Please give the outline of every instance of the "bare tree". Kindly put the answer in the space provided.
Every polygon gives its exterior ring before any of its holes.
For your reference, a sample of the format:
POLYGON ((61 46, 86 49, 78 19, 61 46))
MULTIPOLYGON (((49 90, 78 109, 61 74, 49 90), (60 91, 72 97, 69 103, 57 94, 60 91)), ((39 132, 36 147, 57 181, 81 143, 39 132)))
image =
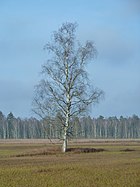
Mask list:
POLYGON ((77 25, 76 23, 64 23, 58 31, 53 33, 52 41, 46 44, 44 49, 48 51, 48 59, 46 63, 42 67, 42 72, 43 78, 36 87, 35 93, 35 97, 33 103, 33 111, 41 117, 51 117, 51 119, 57 115, 55 114, 60 114, 61 126, 62 136, 63 142, 62 151, 66 153, 67 147, 67 142, 71 127, 70 121, 73 116, 78 116, 86 112, 90 104, 97 102, 102 94, 102 91, 96 89, 90 84, 87 73, 86 68, 87 63, 93 59, 96 54, 96 50, 93 42, 89 41, 86 42, 85 45, 82 45, 76 40, 75 33, 77 25))

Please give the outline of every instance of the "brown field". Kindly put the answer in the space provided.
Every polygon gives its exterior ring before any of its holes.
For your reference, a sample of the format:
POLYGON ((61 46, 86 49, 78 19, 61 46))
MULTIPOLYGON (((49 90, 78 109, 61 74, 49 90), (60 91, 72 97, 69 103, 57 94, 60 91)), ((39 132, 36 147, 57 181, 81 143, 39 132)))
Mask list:
POLYGON ((61 153, 61 144, 58 140, 54 140, 53 144, 48 140, 0 140, 0 187, 138 187, 140 183, 140 140, 99 140, 73 140, 69 142, 69 151, 66 153, 61 153))

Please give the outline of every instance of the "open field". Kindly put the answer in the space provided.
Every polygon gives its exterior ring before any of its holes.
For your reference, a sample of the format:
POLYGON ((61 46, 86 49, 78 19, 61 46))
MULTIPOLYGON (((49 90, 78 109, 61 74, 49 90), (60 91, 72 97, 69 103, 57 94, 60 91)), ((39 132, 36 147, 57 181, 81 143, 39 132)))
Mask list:
POLYGON ((47 140, 0 140, 0 187, 138 187, 140 183, 140 140, 74 140, 69 143, 69 148, 73 148, 68 152, 64 154, 60 152, 61 144, 56 140, 57 144, 52 144, 47 140), (86 153, 78 152, 74 150, 86 150, 87 148, 90 150, 94 149, 98 151, 86 153))

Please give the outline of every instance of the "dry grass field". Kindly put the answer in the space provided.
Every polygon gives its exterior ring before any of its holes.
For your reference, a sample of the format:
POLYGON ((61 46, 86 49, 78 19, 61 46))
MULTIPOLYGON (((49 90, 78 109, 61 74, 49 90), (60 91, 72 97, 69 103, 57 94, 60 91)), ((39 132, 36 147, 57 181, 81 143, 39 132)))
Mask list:
POLYGON ((57 142, 56 144, 52 144, 46 140, 0 140, 0 187, 140 187, 140 140, 81 140, 77 140, 69 142, 69 151, 65 154, 60 151, 61 144, 57 142))

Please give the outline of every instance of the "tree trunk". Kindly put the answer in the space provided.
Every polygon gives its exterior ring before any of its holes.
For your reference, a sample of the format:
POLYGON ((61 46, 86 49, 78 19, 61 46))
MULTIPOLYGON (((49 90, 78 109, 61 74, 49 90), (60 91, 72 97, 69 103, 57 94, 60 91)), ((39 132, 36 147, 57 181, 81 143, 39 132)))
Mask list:
POLYGON ((64 131, 63 140, 62 151, 63 153, 66 152, 67 148, 67 127, 64 127, 64 131))
POLYGON ((66 152, 67 150, 67 145, 68 141, 67 143, 68 138, 67 140, 67 134, 68 136, 67 132, 69 125, 69 107, 67 107, 66 121, 64 128, 63 139, 63 141, 62 152, 66 152))

